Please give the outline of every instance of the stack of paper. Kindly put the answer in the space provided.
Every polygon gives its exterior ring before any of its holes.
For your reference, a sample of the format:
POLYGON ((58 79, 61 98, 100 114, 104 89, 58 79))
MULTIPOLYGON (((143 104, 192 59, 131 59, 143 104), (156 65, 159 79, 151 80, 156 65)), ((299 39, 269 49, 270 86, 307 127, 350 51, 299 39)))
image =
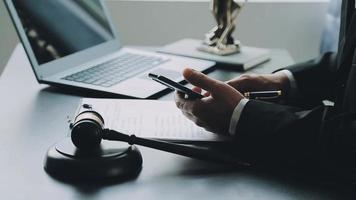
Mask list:
MULTIPOLYGON (((82 100, 81 105, 86 104, 92 105, 93 109, 101 114, 105 121, 105 127, 130 135, 134 134, 139 137, 161 139, 171 141, 204 142, 223 141, 227 139, 207 131, 202 128, 197 126, 185 117, 175 105, 175 103, 171 101, 143 100, 94 99, 86 98, 82 100)), ((79 113, 82 109, 81 107, 78 111, 79 113)))

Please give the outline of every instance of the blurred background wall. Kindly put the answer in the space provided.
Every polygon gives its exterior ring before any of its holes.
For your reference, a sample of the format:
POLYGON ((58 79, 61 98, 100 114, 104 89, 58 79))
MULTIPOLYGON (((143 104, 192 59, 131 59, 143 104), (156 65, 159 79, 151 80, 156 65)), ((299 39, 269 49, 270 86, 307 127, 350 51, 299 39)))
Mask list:
MULTIPOLYGON (((328 4, 328 0, 255 0, 246 5, 238 19, 237 29, 235 33, 236 37, 240 39, 244 45, 249 45, 270 48, 287 48, 296 61, 302 61, 314 57, 318 54, 321 34, 325 21, 325 15, 328 4)), ((149 45, 158 46, 173 42, 182 38, 188 37, 195 38, 203 38, 205 33, 215 25, 214 20, 209 10, 209 0, 198 0, 194 1, 186 0, 180 0, 176 1, 168 0, 107 0, 107 5, 113 17, 114 22, 122 38, 123 45, 149 45)), ((0 1, 0 68, 5 65, 13 49, 18 42, 17 36, 11 23, 3 1, 0 1)))
POLYGON ((13 49, 18 41, 18 39, 15 31, 12 25, 7 11, 3 1, 1 0, 0 1, 0 74, 1 74, 3 67, 6 65, 7 61, 13 50, 13 49))

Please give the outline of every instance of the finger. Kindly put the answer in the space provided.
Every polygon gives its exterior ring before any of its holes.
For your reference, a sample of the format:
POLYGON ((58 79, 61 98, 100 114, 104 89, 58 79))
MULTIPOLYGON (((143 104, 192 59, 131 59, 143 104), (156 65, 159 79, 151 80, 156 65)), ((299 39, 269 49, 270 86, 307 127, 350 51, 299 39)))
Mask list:
POLYGON ((182 92, 178 91, 176 91, 174 97, 175 101, 183 101, 187 100, 185 97, 186 94, 182 92))
POLYGON ((189 113, 185 112, 182 112, 185 117, 186 117, 195 124, 200 127, 204 127, 203 128, 207 127, 207 124, 202 121, 193 115, 189 113))
POLYGON ((206 92, 203 94, 205 97, 208 97, 212 94, 210 92, 206 92))
POLYGON ((202 89, 198 87, 194 87, 191 89, 195 92, 199 93, 199 95, 202 91, 202 89))
POLYGON ((200 111, 200 107, 201 107, 199 99, 193 100, 186 99, 180 95, 183 95, 181 94, 180 94, 177 92, 176 91, 175 100, 176 105, 181 111, 193 114, 197 113, 197 111, 200 111))
POLYGON ((205 126, 204 129, 209 132, 216 133, 216 131, 212 128, 209 126, 205 126))
POLYGON ((193 121, 193 123, 196 119, 192 114, 182 111, 182 114, 191 121, 193 121))
POLYGON ((185 94, 180 92, 176 91, 174 97, 175 102, 177 107, 180 109, 182 109, 185 102, 187 101, 184 97, 185 94))
POLYGON ((182 104, 180 106, 180 110, 184 112, 188 113, 198 118, 200 118, 202 113, 203 113, 204 109, 203 109, 204 107, 201 101, 199 100, 196 100, 192 101, 186 101, 182 104))
POLYGON ((247 88, 246 85, 247 85, 243 80, 239 79, 235 79, 231 80, 226 82, 226 83, 231 86, 237 90, 241 92, 246 92, 247 88))
POLYGON ((239 80, 237 79, 234 79, 230 80, 225 82, 225 83, 235 88, 236 90, 239 85, 239 80))
POLYGON ((206 122, 206 118, 205 120, 203 116, 198 117, 190 113, 182 111, 183 115, 187 117, 190 121, 194 122, 197 126, 201 127, 208 131, 213 132, 215 131, 213 131, 214 129, 207 123, 206 122))
POLYGON ((220 88, 221 82, 217 80, 210 78, 204 74, 202 73, 189 68, 187 68, 183 71, 183 75, 186 80, 192 84, 205 90, 213 93, 219 90, 220 88))

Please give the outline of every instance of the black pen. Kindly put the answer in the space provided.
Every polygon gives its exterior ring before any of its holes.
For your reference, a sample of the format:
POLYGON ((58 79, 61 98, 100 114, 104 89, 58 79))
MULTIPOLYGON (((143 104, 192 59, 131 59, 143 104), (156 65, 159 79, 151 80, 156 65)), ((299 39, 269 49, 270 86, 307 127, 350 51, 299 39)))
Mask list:
POLYGON ((277 90, 275 91, 262 91, 250 92, 246 92, 245 91, 244 96, 249 99, 264 100, 274 99, 278 98, 282 95, 282 91, 281 90, 277 90))

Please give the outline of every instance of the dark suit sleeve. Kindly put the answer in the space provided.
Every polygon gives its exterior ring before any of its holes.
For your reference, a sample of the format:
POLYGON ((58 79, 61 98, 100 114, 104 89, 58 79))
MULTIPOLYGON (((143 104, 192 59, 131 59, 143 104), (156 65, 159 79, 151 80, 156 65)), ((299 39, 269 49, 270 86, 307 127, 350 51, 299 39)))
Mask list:
POLYGON ((253 163, 261 163, 265 164, 297 166, 306 169, 310 169, 314 167, 317 169, 343 164, 344 166, 349 167, 353 166, 352 171, 356 165, 354 157, 356 151, 356 146, 355 129, 349 128, 345 131, 336 130, 336 122, 329 121, 329 115, 332 115, 331 107, 321 106, 308 110, 303 110, 299 108, 282 105, 254 100, 250 100, 246 105, 237 126, 236 139, 237 146, 241 157, 253 163))
POLYGON ((336 64, 336 53, 329 52, 322 55, 318 58, 311 60, 307 62, 296 64, 289 67, 285 68, 292 72, 296 81, 297 86, 298 90, 302 97, 314 102, 319 101, 326 99, 333 100, 334 98, 336 82, 337 78, 335 74, 336 64))
POLYGON ((316 152, 317 147, 314 145, 318 143, 318 133, 320 126, 324 109, 323 107, 318 107, 312 110, 302 110, 298 108, 288 106, 253 100, 250 100, 245 106, 237 126, 236 140, 244 153, 250 161, 257 162, 283 162, 291 162, 301 160, 310 160, 312 152, 316 152))

